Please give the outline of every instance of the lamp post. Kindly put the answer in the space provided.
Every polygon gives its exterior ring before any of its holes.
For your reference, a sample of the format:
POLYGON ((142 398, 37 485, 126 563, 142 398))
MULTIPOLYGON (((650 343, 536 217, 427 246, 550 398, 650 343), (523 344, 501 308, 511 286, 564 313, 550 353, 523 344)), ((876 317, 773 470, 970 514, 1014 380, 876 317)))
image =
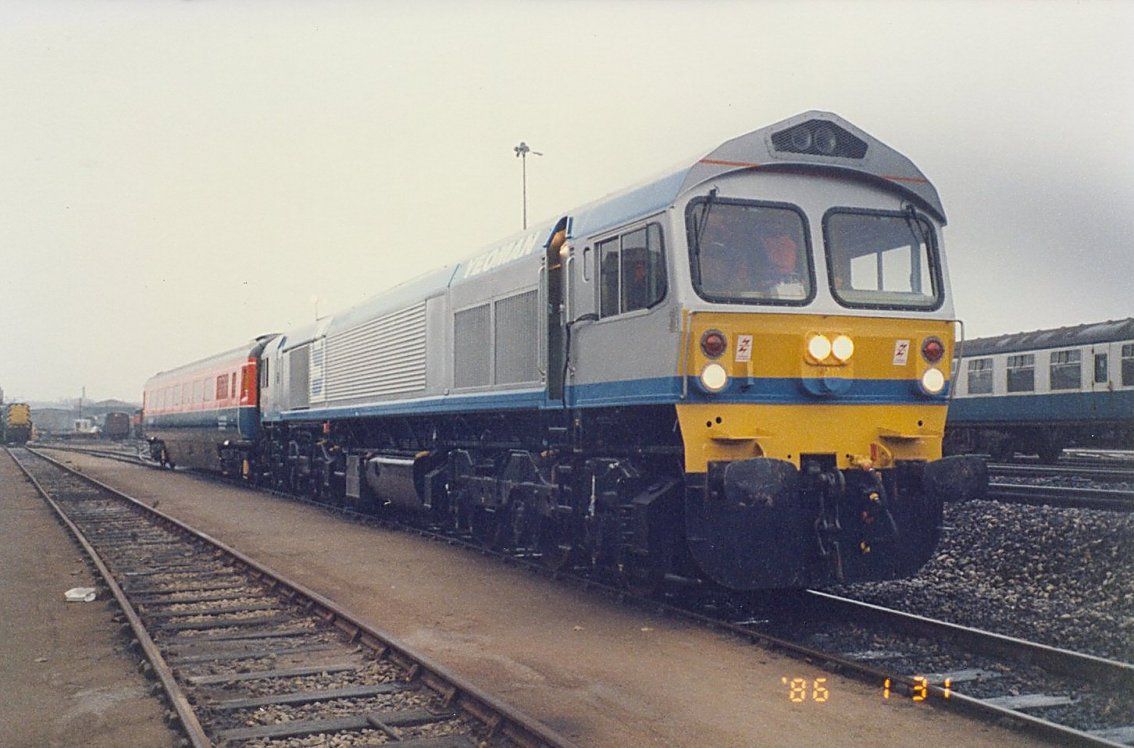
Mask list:
POLYGON ((523 140, 519 145, 514 147, 515 156, 522 159, 523 218, 523 230, 527 228, 526 184, 526 157, 528 153, 538 156, 542 156, 544 154, 532 150, 523 140))

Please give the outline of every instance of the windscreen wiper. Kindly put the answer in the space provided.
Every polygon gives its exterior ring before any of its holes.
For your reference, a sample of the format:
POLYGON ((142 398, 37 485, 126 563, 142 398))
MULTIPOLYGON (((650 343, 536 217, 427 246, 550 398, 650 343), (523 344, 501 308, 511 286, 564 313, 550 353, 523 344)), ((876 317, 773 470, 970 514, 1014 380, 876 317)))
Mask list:
POLYGON ((902 213, 906 223, 914 238, 929 247, 930 243, 929 234, 920 218, 920 216, 912 203, 906 202, 902 207, 902 213))
POLYGON ((709 192, 705 201, 703 213, 699 218, 694 233, 693 250, 692 254, 699 257, 700 243, 700 239, 704 229, 710 211, 718 190, 714 187, 709 192))

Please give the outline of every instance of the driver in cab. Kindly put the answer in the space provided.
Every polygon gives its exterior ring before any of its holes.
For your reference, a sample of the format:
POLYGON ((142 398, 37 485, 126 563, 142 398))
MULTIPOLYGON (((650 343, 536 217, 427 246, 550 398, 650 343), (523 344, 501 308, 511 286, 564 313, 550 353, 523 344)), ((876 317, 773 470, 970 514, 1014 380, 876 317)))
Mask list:
POLYGON ((806 294, 801 278, 798 229, 793 230, 783 219, 761 220, 758 213, 734 206, 724 205, 710 211, 705 225, 699 253, 701 289, 708 295, 753 298, 803 298, 806 294))

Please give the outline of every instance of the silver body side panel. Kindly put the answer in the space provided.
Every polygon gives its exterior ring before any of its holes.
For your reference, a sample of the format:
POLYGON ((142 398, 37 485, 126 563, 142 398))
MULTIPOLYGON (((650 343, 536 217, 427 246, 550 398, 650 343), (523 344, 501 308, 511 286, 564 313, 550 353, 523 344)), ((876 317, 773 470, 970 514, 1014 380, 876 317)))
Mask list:
POLYGON ((422 301, 405 308, 383 314, 347 330, 330 332, 326 338, 326 404, 333 405, 423 393, 426 388, 426 303, 422 301))

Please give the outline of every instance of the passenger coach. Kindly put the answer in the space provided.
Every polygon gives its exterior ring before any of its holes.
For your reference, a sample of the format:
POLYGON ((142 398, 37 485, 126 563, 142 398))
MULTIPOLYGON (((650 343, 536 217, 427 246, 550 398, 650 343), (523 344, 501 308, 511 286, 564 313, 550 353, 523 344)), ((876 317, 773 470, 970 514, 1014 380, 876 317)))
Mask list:
POLYGON ((947 449, 951 452, 985 452, 997 459, 1010 459, 1015 453, 1036 454, 1045 462, 1054 462, 1065 446, 1106 446, 1134 450, 1134 318, 976 339, 965 343, 958 370, 958 390, 950 411, 947 449))
POLYGON ((200 469, 220 471, 222 450, 241 450, 242 454, 254 448, 259 437, 258 378, 258 357, 270 336, 263 336, 252 343, 197 362, 155 375, 146 382, 143 394, 143 422, 153 458, 171 466, 177 464, 200 469))
POLYGON ((260 436, 217 447, 224 468, 279 487, 370 508, 387 505, 447 518, 488 545, 533 548, 552 566, 584 562, 645 588, 671 573, 705 579, 733 589, 803 586, 829 581, 885 578, 913 573, 932 553, 938 539, 942 500, 980 492, 980 463, 967 458, 941 459, 953 348, 954 315, 941 236, 946 216, 933 185, 908 159, 835 114, 810 112, 731 140, 661 177, 574 210, 333 317, 271 339, 247 361, 259 360, 260 436))

